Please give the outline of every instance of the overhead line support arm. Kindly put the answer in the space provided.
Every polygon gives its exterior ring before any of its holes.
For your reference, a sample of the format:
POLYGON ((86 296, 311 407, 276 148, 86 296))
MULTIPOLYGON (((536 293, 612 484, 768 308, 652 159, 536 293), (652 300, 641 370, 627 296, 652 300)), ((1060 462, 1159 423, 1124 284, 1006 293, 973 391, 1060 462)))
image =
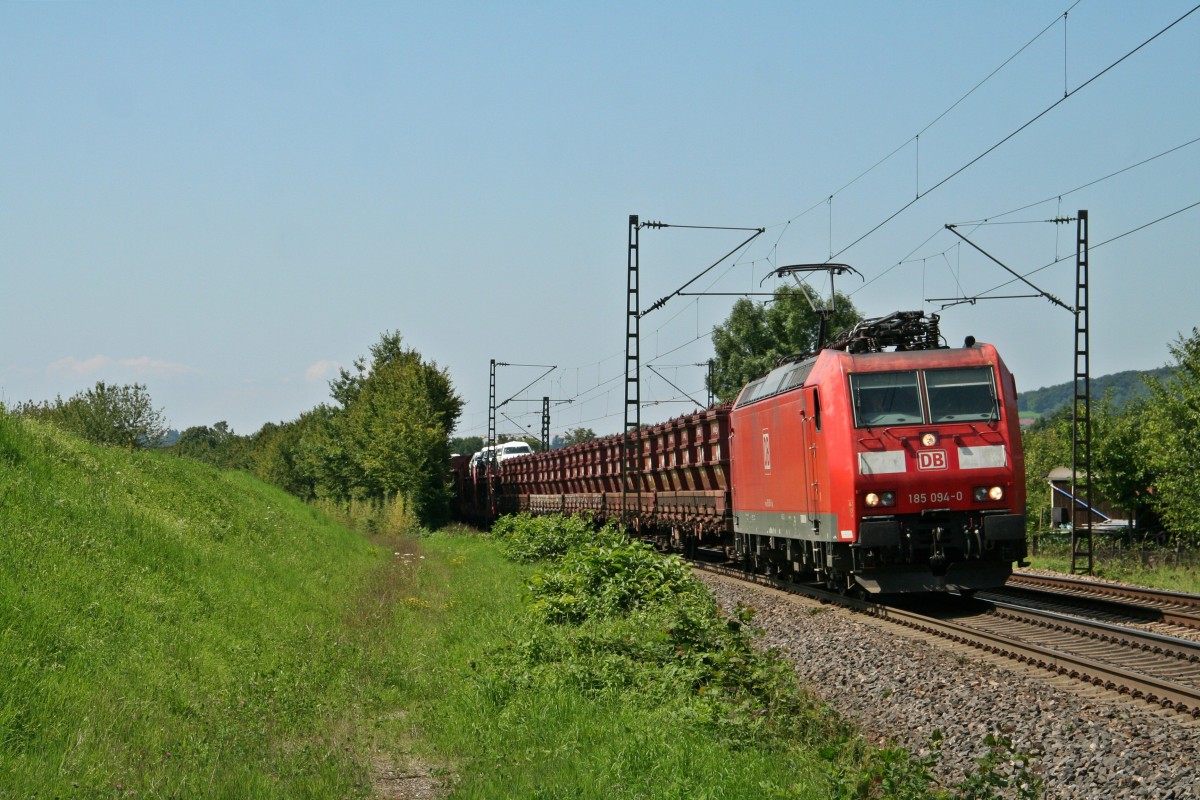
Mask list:
POLYGON ((1044 297, 1054 304, 1059 306, 1074 314, 1076 310, 1053 295, 1043 290, 984 250, 957 231, 955 224, 946 224, 945 228, 960 238, 1002 268, 1037 292, 1039 296, 1044 297))

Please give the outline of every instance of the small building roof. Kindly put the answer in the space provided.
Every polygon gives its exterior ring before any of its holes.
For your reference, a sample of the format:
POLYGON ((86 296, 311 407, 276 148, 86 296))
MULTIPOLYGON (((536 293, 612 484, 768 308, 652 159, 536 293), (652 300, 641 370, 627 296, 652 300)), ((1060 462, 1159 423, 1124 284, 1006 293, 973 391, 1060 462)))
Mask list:
POLYGON ((1046 477, 1051 481, 1070 481, 1072 477, 1072 469, 1069 467, 1057 467, 1052 469, 1046 477))

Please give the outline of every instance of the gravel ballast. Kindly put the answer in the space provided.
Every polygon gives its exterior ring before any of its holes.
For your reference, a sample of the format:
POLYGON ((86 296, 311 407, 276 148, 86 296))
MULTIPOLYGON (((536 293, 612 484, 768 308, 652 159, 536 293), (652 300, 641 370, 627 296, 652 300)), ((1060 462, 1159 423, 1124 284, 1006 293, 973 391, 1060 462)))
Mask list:
POLYGON ((954 651, 855 613, 787 596, 773 590, 700 573, 725 610, 744 604, 757 610, 753 624, 764 631, 760 645, 778 650, 795 664, 798 674, 818 696, 857 724, 877 743, 894 743, 917 753, 927 752, 935 731, 942 732, 941 759, 935 772, 945 787, 953 786, 989 751, 985 739, 989 733, 1010 738, 1014 751, 1031 755, 1030 767, 1042 777, 1046 798, 1200 798, 1200 724, 1144 703, 1116 699, 1100 691, 1024 667, 990 664, 965 649, 954 651))

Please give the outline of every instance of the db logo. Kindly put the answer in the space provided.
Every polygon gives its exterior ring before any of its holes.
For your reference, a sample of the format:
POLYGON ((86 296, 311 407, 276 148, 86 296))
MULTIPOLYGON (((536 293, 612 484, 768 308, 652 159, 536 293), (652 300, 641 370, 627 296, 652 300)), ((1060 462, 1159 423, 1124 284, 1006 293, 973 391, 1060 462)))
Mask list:
POLYGON ((919 470, 942 470, 947 469, 946 451, 942 450, 931 450, 917 452, 919 470))

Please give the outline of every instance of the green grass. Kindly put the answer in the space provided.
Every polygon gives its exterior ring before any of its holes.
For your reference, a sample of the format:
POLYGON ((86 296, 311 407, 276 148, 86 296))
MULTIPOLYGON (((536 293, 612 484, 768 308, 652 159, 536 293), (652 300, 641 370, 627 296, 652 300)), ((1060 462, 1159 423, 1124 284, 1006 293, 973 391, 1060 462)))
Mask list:
POLYGON ((335 722, 361 693, 355 685, 366 646, 349 628, 362 579, 387 562, 389 554, 267 486, 239 473, 219 473, 191 462, 156 454, 94 447, 45 426, 0 415, 0 792, 9 797, 138 793, 144 796, 330 796, 353 791, 364 772, 340 747, 335 722))
MULTIPOLYGON (((1097 537, 1093 556, 1094 572, 1097 577, 1143 586, 1200 595, 1200 560, 1195 552, 1175 550, 1169 547, 1146 546, 1123 546, 1118 540, 1097 537)), ((1071 549, 1069 539, 1059 534, 1043 537, 1038 548, 1038 552, 1029 559, 1034 568, 1057 571, 1069 575, 1071 571, 1071 549)))
POLYGON ((156 453, 94 447, 42 424, 0 417, 0 797, 368 797, 387 770, 435 769, 457 785, 455 797, 752 797, 760 784, 788 785, 818 768, 814 763, 792 768, 766 752, 731 752, 665 714, 609 697, 585 697, 554 684, 502 687, 487 663, 528 630, 524 583, 532 569, 504 558, 495 542, 471 535, 370 541, 247 476, 156 453))
POLYGON ((553 633, 536 634, 523 584, 534 568, 507 561, 494 541, 475 537, 436 536, 420 541, 426 557, 396 615, 389 636, 422 645, 397 652, 397 660, 380 666, 373 679, 393 687, 391 705, 408 710, 402 725, 390 725, 385 739, 424 763, 440 765, 452 778, 455 798, 647 798, 828 797, 830 760, 814 752, 783 754, 771 746, 739 746, 721 741, 672 706, 646 702, 631 694, 581 690, 596 674, 569 676, 559 671, 558 657, 547 657, 541 667, 526 658, 532 634, 548 652, 558 644, 553 633))
MULTIPOLYGON (((530 600, 525 624, 478 669, 481 682, 464 719, 479 720, 464 740, 475 766, 465 772, 455 797, 708 798, 927 798, 956 796, 932 788, 928 771, 934 760, 919 762, 903 751, 870 747, 859 733, 801 687, 790 662, 752 647, 747 610, 728 620, 716 615, 714 600, 678 558, 662 558, 649 547, 606 528, 597 533, 577 519, 520 517, 503 518, 495 527, 507 554, 519 560, 536 560, 537 570, 529 577, 530 600)), ((1037 780, 1024 773, 1029 786, 1019 789, 992 769, 982 767, 961 797, 1038 797, 1037 780)), ((987 743, 999 759, 1012 753, 1005 742, 987 743)))

